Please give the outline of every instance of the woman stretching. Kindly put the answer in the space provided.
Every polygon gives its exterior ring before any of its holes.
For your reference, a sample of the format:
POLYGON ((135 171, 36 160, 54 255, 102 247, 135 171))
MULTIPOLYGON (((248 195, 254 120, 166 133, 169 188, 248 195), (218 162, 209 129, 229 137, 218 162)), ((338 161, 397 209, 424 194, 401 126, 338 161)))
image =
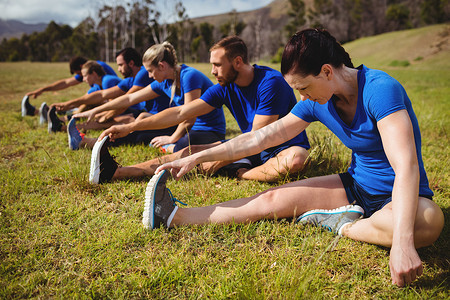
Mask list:
POLYGON ((299 91, 301 99, 287 116, 257 131, 244 134, 218 146, 161 166, 156 170, 156 174, 148 184, 143 220, 144 225, 153 228, 163 226, 171 227, 179 225, 234 222, 239 223, 251 222, 267 218, 295 218, 299 221, 323 226, 338 234, 357 240, 390 247, 390 267, 392 282, 400 286, 411 283, 423 270, 416 248, 430 245, 438 238, 444 223, 443 213, 437 204, 431 200, 433 195, 423 165, 421 151, 421 140, 418 123, 409 99, 403 87, 394 79, 382 71, 370 69, 363 65, 355 69, 350 58, 343 48, 327 31, 308 29, 294 35, 285 47, 282 59, 281 71, 291 87, 299 91), (207 207, 179 208, 165 186, 168 175, 167 169, 171 169, 174 177, 179 178, 200 163, 217 160, 232 160, 253 154, 282 143, 298 134, 314 121, 320 121, 332 131, 352 152, 351 165, 346 173, 305 179, 269 189, 252 197, 237 199, 207 207))

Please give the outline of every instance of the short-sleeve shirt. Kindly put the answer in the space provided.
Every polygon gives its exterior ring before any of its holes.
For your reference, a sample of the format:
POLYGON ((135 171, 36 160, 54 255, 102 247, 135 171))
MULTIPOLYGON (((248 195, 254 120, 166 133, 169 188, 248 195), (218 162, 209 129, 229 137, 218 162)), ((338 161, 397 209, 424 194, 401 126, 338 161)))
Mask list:
POLYGON ((110 88, 118 85, 121 81, 121 80, 119 77, 110 75, 104 75, 102 78, 102 83, 100 87, 98 84, 95 84, 89 89, 88 94, 92 93, 93 92, 110 88))
MULTIPOLYGON (((174 97, 172 101, 173 105, 179 106, 184 104, 184 94, 197 89, 201 89, 202 95, 209 87, 214 86, 210 79, 201 72, 193 68, 183 64, 181 67, 180 76, 180 90, 174 97)), ((195 123, 191 129, 191 130, 204 131, 213 131, 225 134, 225 119, 223 109, 220 107, 204 115, 197 117, 195 123)), ((153 91, 160 95, 164 94, 171 98, 173 80, 165 80, 162 82, 152 81, 151 86, 153 91)))
MULTIPOLYGON (((113 69, 107 64, 105 62, 99 61, 95 61, 101 65, 107 75, 112 75, 117 77, 117 75, 113 69)), ((83 81, 83 77, 81 75, 77 74, 73 77, 78 81, 81 82, 83 81)))
POLYGON ((299 102, 291 112, 306 122, 320 121, 336 135, 352 152, 352 160, 348 171, 357 183, 372 195, 388 195, 392 193, 395 175, 385 153, 380 134, 377 127, 377 122, 389 115, 400 110, 406 110, 410 118, 413 128, 416 149, 420 173, 419 195, 430 196, 434 195, 429 186, 427 176, 424 169, 421 151, 421 137, 418 122, 406 92, 399 82, 384 72, 377 70, 370 69, 362 65, 358 69, 358 99, 355 116, 350 126, 343 122, 336 111, 334 96, 326 103, 322 105, 309 100, 299 102))
MULTIPOLYGON (((254 78, 250 85, 245 87, 241 87, 234 83, 223 86, 217 84, 212 87, 200 97, 204 101, 210 105, 218 108, 224 105, 228 108, 236 120, 242 133, 251 132, 255 115, 277 115, 281 118, 288 114, 295 105, 297 101, 294 92, 284 79, 280 72, 265 66, 254 65, 254 78)), ((310 146, 305 131, 284 144, 289 145, 297 145, 309 150, 310 146)))

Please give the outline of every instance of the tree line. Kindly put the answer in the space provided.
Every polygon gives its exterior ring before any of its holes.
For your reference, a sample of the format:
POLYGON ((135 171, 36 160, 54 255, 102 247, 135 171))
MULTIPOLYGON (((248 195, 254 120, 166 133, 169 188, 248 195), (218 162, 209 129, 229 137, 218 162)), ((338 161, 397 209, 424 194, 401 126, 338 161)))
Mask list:
POLYGON ((3 39, 0 45, 0 61, 38 61, 51 62, 68 61, 71 57, 76 55, 108 61, 113 61, 116 52, 125 47, 132 47, 143 53, 147 48, 156 43, 161 43, 166 40, 172 43, 177 51, 179 60, 185 62, 201 62, 208 61, 208 51, 211 45, 220 38, 232 34, 241 35, 248 45, 251 55, 250 60, 255 60, 271 58, 275 61, 279 61, 280 49, 290 35, 305 27, 319 27, 327 29, 342 42, 350 41, 358 38, 395 30, 413 28, 431 24, 448 22, 450 13, 449 0, 312 0, 307 3, 302 0, 289 0, 289 9, 280 24, 274 24, 268 21, 268 12, 263 13, 258 17, 246 23, 240 18, 241 14, 234 11, 230 12, 227 21, 221 24, 212 24, 205 22, 196 24, 188 16, 181 0, 165 1, 171 6, 169 15, 172 22, 165 22, 156 8, 155 0, 117 0, 114 5, 104 5, 99 8, 95 17, 88 17, 75 27, 50 22, 44 32, 25 34, 20 38, 3 39))

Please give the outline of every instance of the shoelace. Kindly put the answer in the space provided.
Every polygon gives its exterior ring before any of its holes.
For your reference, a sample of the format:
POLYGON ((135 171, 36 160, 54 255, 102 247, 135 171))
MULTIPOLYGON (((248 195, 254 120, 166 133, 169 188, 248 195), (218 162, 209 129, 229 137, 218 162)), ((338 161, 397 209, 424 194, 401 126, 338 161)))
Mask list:
POLYGON ((188 205, 179 200, 174 197, 173 196, 170 190, 171 189, 166 188, 169 194, 171 199, 174 203, 175 206, 175 202, 177 202, 181 204, 182 205, 186 206, 188 205))

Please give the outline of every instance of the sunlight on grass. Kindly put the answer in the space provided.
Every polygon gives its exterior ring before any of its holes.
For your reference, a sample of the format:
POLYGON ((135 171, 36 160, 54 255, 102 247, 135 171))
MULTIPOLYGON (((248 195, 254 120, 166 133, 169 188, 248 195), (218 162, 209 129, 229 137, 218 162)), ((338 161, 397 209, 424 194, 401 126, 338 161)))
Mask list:
MULTIPOLYGON (((297 224, 290 220, 265 220, 250 224, 208 225, 146 231, 141 224, 144 191, 149 178, 94 185, 88 183, 90 150, 70 151, 67 146, 67 136, 63 133, 49 135, 46 128, 39 125, 38 118, 20 116, 20 101, 25 93, 49 82, 70 76, 66 63, 0 63, 0 147, 1 161, 0 183, 0 298, 142 298, 157 299, 180 298, 251 298, 276 299, 371 298, 444 299, 449 297, 448 279, 450 267, 448 259, 450 227, 447 223, 436 244, 418 251, 425 265, 424 275, 410 286, 401 289, 391 285, 389 270, 389 249, 339 238, 319 228, 297 224)), ((422 130, 423 158, 436 203, 443 209, 446 219, 450 217, 449 139, 450 121, 450 83, 449 53, 431 57, 419 52, 406 57, 398 45, 399 52, 385 57, 384 47, 399 37, 395 33, 355 41, 348 46, 355 61, 379 66, 402 83, 410 96, 422 130), (407 60, 412 64, 407 67, 387 67, 392 60, 407 60)), ((345 171, 352 155, 322 124, 312 124, 308 129, 311 145, 310 158, 305 170, 275 184, 200 175, 194 172, 180 181, 168 180, 168 186, 175 196, 192 207, 207 205, 242 197, 248 197, 284 182, 345 171)), ((158 151, 143 145, 118 147, 110 150, 122 165, 134 164, 161 155, 158 151)), ((30 102, 38 107, 43 102, 52 103, 67 100, 86 93, 85 83, 65 91, 44 94, 30 102)), ((410 45, 422 40, 420 30, 407 33, 411 40, 402 32, 403 44, 410 45)), ((234 137, 240 130, 227 111, 227 137, 234 137)), ((190 64, 212 78, 209 64, 190 64)), ((88 136, 97 137, 100 131, 91 131, 88 136)), ((431 32, 444 29, 431 27, 431 32)))

